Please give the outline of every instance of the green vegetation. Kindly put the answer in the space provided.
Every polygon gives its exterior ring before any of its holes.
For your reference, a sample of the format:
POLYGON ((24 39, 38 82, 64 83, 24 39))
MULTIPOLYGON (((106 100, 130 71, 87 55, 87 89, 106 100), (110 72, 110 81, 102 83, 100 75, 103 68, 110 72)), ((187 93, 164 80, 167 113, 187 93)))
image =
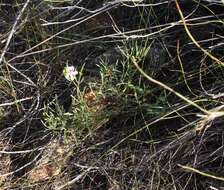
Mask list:
POLYGON ((44 0, 30 1, 14 0, 9 3, 4 0, 0 0, 0 147, 0 189, 11 189, 60 190, 65 189, 90 190, 155 190, 220 189, 224 187, 223 138, 224 96, 223 43, 224 21, 222 1, 204 0, 161 1, 147 0, 140 1, 56 0, 44 0))

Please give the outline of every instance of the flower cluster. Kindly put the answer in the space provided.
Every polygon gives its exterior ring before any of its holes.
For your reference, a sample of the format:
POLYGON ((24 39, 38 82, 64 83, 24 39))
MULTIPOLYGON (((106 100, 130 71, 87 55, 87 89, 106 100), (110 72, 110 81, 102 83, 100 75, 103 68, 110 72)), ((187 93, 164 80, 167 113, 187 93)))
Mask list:
POLYGON ((78 72, 74 66, 68 66, 68 65, 63 69, 63 73, 66 79, 71 82, 75 80, 77 75, 78 75, 78 72))

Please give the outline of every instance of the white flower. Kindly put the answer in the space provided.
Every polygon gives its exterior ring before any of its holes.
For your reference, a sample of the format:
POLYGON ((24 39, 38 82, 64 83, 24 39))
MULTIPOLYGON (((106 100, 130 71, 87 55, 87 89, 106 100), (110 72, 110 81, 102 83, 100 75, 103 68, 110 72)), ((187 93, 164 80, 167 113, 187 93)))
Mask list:
POLYGON ((63 69, 63 73, 65 77, 68 81, 74 81, 76 77, 77 74, 78 76, 78 72, 74 66, 68 66, 68 65, 63 69))

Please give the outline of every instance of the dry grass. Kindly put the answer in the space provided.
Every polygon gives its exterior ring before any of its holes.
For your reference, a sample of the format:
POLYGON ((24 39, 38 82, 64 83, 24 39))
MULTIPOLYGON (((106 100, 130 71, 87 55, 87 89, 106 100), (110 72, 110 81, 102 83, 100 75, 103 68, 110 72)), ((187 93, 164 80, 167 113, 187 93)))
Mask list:
POLYGON ((223 178, 223 114, 223 78, 223 3, 219 1, 162 1, 147 0, 143 1, 58 1, 47 1, 43 0, 31 1, 14 0, 10 3, 0 0, 0 137, 0 189, 74 189, 143 190, 169 189, 188 190, 220 189, 224 187, 223 178), (66 65, 75 66, 79 73, 74 81, 67 81, 63 75, 63 70, 66 65))

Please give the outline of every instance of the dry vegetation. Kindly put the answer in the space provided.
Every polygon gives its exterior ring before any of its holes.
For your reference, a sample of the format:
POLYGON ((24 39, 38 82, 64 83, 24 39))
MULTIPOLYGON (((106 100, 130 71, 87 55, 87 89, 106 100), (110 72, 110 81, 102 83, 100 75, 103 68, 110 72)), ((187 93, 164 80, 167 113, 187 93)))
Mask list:
POLYGON ((73 190, 180 190, 220 190, 224 188, 224 67, 224 11, 224 5, 221 0, 102 0, 0 0, 0 190, 11 190, 17 189, 54 190, 68 189, 73 190), (66 80, 62 70, 68 66, 74 66, 78 72, 73 81, 66 80))

